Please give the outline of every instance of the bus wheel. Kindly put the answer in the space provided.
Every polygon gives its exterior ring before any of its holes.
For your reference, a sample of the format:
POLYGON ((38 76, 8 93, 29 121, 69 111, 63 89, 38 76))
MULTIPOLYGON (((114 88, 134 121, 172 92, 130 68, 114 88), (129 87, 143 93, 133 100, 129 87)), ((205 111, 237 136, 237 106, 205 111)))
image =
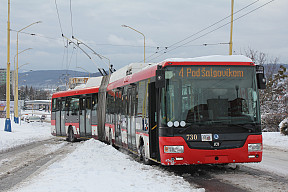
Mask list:
POLYGON ((70 142, 75 142, 76 140, 75 135, 74 137, 74 132, 72 127, 70 127, 68 132, 68 136, 67 140, 70 142))
POLYGON ((112 147, 113 146, 112 135, 111 129, 109 132, 109 143, 112 147))
POLYGON ((141 145, 139 149, 140 151, 140 160, 141 160, 145 163, 143 164, 150 165, 151 163, 151 162, 147 157, 146 152, 145 154, 145 149, 144 145, 141 145))

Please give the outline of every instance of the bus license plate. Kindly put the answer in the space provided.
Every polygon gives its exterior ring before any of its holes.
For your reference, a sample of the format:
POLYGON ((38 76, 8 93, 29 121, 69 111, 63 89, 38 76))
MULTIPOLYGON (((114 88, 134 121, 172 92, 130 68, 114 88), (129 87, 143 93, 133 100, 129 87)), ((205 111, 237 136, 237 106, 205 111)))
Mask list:
POLYGON ((212 134, 201 134, 202 141, 212 141, 212 134))

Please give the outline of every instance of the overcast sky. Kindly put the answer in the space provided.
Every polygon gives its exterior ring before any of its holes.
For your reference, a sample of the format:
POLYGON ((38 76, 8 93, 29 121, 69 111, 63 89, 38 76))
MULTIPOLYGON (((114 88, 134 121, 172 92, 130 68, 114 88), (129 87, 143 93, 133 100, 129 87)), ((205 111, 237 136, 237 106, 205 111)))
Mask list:
MULTIPOLYGON (((56 0, 61 26, 60 26, 56 9, 55 0, 11 0, 11 29, 16 31, 36 21, 42 21, 42 23, 33 25, 22 32, 35 33, 37 35, 19 34, 19 51, 29 48, 33 48, 19 55, 19 66, 30 63, 20 68, 24 70, 38 70, 49 69, 53 70, 68 69, 83 71, 97 72, 97 67, 107 68, 108 59, 100 59, 89 50, 82 45, 79 46, 86 51, 93 61, 88 58, 82 51, 70 43, 66 49, 67 41, 61 37, 62 31, 65 36, 71 39, 72 35, 87 44, 98 53, 108 58, 116 69, 133 62, 143 62, 144 57, 143 42, 143 36, 128 28, 120 26, 124 24, 136 29, 144 34, 146 38, 146 62, 159 62, 168 58, 183 57, 194 57, 210 55, 227 55, 229 51, 230 26, 228 18, 217 24, 199 33, 203 29, 212 25, 230 15, 231 11, 231 0, 147 0, 143 1, 135 0, 71 0, 72 19, 71 21, 70 0, 56 0), (182 40, 186 40, 178 44, 174 44, 182 40)), ((268 54, 272 58, 278 57, 281 63, 288 63, 288 0, 276 0, 257 10, 253 11, 271 0, 235 0, 234 12, 240 11, 234 15, 234 19, 241 18, 234 22, 233 39, 233 54, 244 54, 246 50, 251 49, 268 54), (243 10, 238 11, 254 2, 254 4, 243 10)), ((0 68, 6 68, 7 58, 7 0, 0 0, 0 68)), ((12 70, 16 51, 16 32, 11 31, 11 58, 12 70)))

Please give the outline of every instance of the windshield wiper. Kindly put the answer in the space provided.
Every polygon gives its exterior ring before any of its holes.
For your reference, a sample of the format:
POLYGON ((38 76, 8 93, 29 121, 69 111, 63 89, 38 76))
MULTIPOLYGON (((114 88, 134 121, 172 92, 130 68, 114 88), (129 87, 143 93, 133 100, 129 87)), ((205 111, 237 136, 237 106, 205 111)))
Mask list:
POLYGON ((188 127, 182 130, 178 131, 178 133, 183 133, 192 128, 194 129, 195 128, 200 128, 200 125, 189 125, 188 127))

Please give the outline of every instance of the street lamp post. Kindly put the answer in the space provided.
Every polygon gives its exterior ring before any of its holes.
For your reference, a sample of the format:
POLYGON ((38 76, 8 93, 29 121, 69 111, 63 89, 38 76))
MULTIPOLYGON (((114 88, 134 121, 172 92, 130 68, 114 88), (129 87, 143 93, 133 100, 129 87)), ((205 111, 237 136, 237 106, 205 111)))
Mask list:
MULTIPOLYGON (((16 83, 18 82, 19 85, 19 78, 17 75, 17 82, 16 80, 16 76, 15 61, 15 56, 14 59, 14 78, 15 76, 14 81, 14 99, 17 92, 17 97, 18 101, 17 102, 19 101, 19 95, 17 90, 16 92, 16 83)), ((17 113, 16 114, 16 110, 14 110, 14 122, 16 123, 18 119, 16 121, 16 117, 18 118, 19 116, 18 111, 17 109, 17 113)), ((26 63, 21 65, 18 67, 18 71, 22 66, 28 65, 30 63, 26 63)), ((28 74, 25 74, 26 77, 28 74)), ((20 51, 19 55, 21 53, 20 51)), ((20 78, 22 77, 21 75, 20 78)), ((16 108, 18 109, 18 107, 16 108)))
POLYGON ((42 22, 40 21, 36 21, 38 22, 35 22, 23 28, 18 31, 17 32, 17 60, 16 75, 16 81, 15 90, 16 88, 15 95, 14 104, 15 110, 14 108, 15 114, 14 119, 15 123, 19 124, 17 123, 19 123, 18 110, 18 54, 19 56, 18 51, 18 42, 19 32, 20 32, 29 27, 35 24, 40 23, 42 22))
POLYGON ((144 40, 144 64, 145 62, 145 35, 139 31, 131 27, 126 25, 122 25, 122 27, 127 27, 141 34, 142 36, 143 34, 144 40))
MULTIPOLYGON (((15 123, 19 123, 18 112, 18 69, 20 68, 19 66, 16 70, 15 63, 15 59, 17 55, 18 58, 18 55, 28 50, 32 49, 33 48, 28 48, 20 52, 14 56, 14 121, 15 123)), ((26 65, 25 63, 24 65, 26 65)))
POLYGON ((8 13, 7 30, 7 62, 6 79, 6 115, 5 126, 4 131, 11 132, 11 128, 10 111, 10 0, 8 0, 8 13))

